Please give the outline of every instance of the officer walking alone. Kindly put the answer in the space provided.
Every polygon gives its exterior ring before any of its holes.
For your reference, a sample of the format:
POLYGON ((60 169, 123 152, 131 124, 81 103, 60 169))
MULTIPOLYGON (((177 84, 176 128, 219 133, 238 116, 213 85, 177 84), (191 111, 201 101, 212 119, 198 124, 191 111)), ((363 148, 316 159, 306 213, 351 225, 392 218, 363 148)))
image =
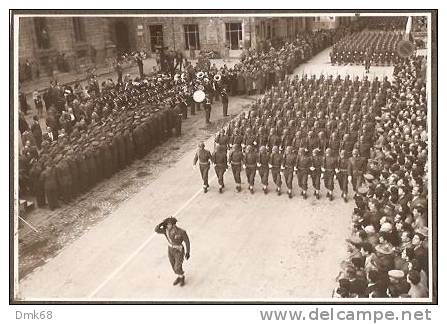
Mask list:
POLYGON ((169 217, 155 227, 155 232, 159 234, 164 234, 168 242, 168 257, 172 268, 177 277, 173 284, 174 285, 185 286, 185 278, 184 271, 182 267, 184 258, 187 260, 190 258, 190 243, 189 238, 186 231, 176 226, 177 219, 173 217, 169 217), (186 253, 184 252, 186 247, 186 253))

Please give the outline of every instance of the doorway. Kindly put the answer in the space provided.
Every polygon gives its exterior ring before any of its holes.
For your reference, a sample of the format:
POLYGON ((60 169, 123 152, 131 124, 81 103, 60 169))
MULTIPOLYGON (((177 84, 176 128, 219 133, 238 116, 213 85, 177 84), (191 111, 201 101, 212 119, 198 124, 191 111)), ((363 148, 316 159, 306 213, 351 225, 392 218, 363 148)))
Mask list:
POLYGON ((126 23, 122 21, 119 21, 115 23, 115 25, 116 45, 118 54, 120 54, 131 51, 130 50, 130 43, 128 27, 126 23))
POLYGON ((240 43, 242 40, 242 23, 226 23, 225 25, 226 39, 227 44, 229 45, 231 50, 238 50, 239 48, 240 43))

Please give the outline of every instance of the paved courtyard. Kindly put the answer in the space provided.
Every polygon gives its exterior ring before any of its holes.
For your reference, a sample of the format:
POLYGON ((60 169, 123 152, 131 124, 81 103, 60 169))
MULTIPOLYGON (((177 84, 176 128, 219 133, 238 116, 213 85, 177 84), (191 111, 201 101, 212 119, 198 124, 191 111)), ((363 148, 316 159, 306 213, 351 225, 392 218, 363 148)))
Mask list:
MULTIPOLYGON (((297 192, 297 182, 294 178, 294 198, 290 199, 284 194, 278 197, 275 193, 263 194, 257 175, 254 196, 248 192, 246 181, 243 176, 243 192, 236 193, 230 170, 225 174, 226 188, 223 194, 218 193, 214 171, 210 169, 211 191, 205 195, 201 190, 200 172, 191 168, 197 140, 208 138, 205 145, 211 149, 214 129, 201 129, 203 120, 190 120, 187 132, 193 135, 170 141, 160 148, 160 161, 164 160, 163 153, 170 154, 166 148, 179 147, 179 152, 161 167, 156 167, 157 161, 146 159, 138 162, 138 168, 128 172, 146 172, 146 168, 154 168, 151 176, 146 178, 124 199, 108 210, 101 206, 101 202, 106 202, 110 189, 123 183, 126 177, 115 177, 94 190, 103 190, 102 195, 95 191, 91 197, 85 197, 81 205, 94 206, 105 213, 80 227, 76 214, 67 222, 67 228, 59 232, 60 236, 69 236, 72 228, 79 228, 76 236, 66 240, 60 239, 54 245, 58 253, 39 254, 43 249, 38 246, 30 250, 27 256, 31 264, 20 283, 18 297, 24 299, 129 300, 286 300, 325 299, 331 296, 340 262, 346 257, 345 240, 349 234, 353 202, 343 203, 339 191, 335 191, 336 199, 331 202, 323 198, 318 201, 313 197, 303 200, 297 192), (186 286, 182 288, 171 286, 174 277, 167 258, 167 245, 164 237, 153 232, 155 225, 168 215, 179 218, 179 226, 187 230, 191 240, 191 259, 185 262, 186 286), (97 201, 97 205, 92 204, 91 198, 97 201)), ((338 67, 329 65, 329 48, 296 70, 294 74, 342 74, 363 75, 363 67, 350 66, 338 67)), ((234 98, 230 112, 236 114, 254 98, 234 98)), ((42 222, 42 231, 60 228, 56 216, 53 221, 42 222)), ((390 74, 392 68, 372 67, 370 75, 390 74)), ((36 236, 30 229, 22 229, 29 237, 36 236)), ((33 222, 39 222, 38 217, 34 215, 33 222)), ((229 120, 220 120, 221 124, 229 120)), ((42 240, 42 245, 49 243, 42 240)))

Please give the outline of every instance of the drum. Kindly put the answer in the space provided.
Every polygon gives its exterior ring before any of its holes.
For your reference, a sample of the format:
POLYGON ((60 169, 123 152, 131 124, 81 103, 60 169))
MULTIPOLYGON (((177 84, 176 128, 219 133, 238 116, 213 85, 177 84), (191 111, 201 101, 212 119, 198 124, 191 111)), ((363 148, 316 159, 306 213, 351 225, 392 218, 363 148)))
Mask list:
POLYGON ((205 92, 201 90, 198 90, 194 92, 193 96, 193 100, 198 103, 200 103, 204 101, 205 99, 205 92))

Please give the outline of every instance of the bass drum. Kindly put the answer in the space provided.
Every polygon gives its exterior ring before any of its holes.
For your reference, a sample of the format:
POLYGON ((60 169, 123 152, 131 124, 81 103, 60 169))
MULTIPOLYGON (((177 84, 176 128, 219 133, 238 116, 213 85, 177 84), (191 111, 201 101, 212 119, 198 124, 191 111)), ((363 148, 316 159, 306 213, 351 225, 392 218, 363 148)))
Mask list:
POLYGON ((201 90, 198 90, 194 92, 193 96, 193 100, 198 103, 200 103, 204 101, 205 99, 205 92, 201 90))

